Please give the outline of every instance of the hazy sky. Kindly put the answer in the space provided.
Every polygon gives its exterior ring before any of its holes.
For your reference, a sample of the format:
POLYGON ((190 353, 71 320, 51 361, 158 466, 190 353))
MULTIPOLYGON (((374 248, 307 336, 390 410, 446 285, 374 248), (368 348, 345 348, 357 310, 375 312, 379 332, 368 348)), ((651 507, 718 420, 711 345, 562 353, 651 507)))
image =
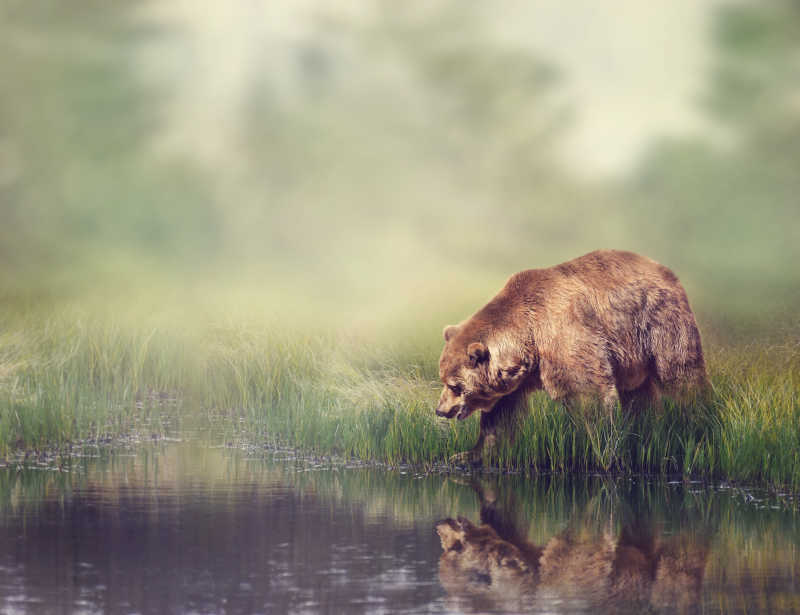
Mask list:
MULTIPOLYGON (((558 3, 545 0, 510 0, 483 5, 485 23, 494 36, 510 45, 529 48, 558 67, 563 75, 558 91, 572 111, 573 126, 564 137, 561 155, 568 166, 590 176, 623 174, 640 153, 643 145, 654 136, 692 133, 706 128, 695 107, 709 63, 709 26, 713 8, 732 0, 673 0, 661 3, 622 0, 600 3, 590 0, 573 0, 558 3)), ((368 20, 370 3, 338 0, 300 0, 260 3, 244 0, 199 4, 190 0, 174 0, 168 3, 154 3, 145 11, 146 17, 176 25, 183 33, 179 39, 150 50, 142 57, 147 76, 168 83, 173 95, 165 117, 162 146, 214 162, 229 158, 236 139, 234 119, 256 71, 266 71, 278 81, 286 74, 292 44, 313 37, 313 17, 328 13, 351 21, 368 20)))
POLYGON ((496 16, 496 30, 522 44, 527 44, 545 58, 550 58, 564 71, 563 96, 575 108, 574 127, 565 140, 564 154, 571 167, 583 168, 592 173, 615 173, 627 169, 650 138, 661 134, 684 134, 704 129, 703 120, 696 110, 696 102, 709 66, 709 31, 713 9, 723 3, 719 0, 672 0, 668 2, 642 2, 638 0, 617 0, 599 3, 593 0, 573 0, 555 3, 544 0, 517 0, 504 16, 496 16), (525 18, 508 19, 510 13, 518 13, 525 18))

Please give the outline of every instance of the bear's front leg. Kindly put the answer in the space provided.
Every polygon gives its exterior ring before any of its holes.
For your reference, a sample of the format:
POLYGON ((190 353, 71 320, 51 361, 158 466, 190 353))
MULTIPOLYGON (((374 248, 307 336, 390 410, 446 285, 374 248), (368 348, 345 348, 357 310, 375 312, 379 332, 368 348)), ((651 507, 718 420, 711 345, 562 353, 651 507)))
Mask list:
POLYGON ((517 413, 522 407, 526 406, 526 391, 515 391, 499 400, 489 412, 481 412, 480 421, 480 431, 477 442, 473 448, 467 451, 453 455, 449 460, 450 464, 461 465, 481 465, 484 457, 491 455, 496 448, 499 430, 510 440, 513 435, 513 427, 517 413))
POLYGON ((478 466, 482 464, 484 450, 488 453, 496 447, 496 435, 494 426, 489 426, 492 422, 488 418, 495 413, 495 409, 487 413, 481 413, 480 422, 480 431, 478 439, 475 445, 470 450, 455 454, 450 457, 449 462, 455 465, 471 465, 478 466))

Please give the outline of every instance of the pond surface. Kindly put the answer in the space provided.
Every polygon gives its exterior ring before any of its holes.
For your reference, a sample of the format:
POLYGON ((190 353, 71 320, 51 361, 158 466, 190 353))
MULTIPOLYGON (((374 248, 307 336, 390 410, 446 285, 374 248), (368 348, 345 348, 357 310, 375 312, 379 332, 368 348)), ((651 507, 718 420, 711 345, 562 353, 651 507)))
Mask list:
POLYGON ((282 613, 699 612, 800 612, 800 518, 791 499, 770 500, 755 493, 726 487, 620 479, 450 475, 314 462, 285 453, 257 453, 174 442, 110 449, 85 449, 60 471, 34 464, 0 468, 0 613, 282 613))

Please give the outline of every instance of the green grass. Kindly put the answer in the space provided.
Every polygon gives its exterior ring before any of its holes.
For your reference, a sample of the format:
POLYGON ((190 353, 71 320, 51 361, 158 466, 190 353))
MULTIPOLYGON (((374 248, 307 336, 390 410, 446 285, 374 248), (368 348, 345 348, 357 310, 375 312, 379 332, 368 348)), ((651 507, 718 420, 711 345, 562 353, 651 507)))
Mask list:
MULTIPOLYGON (((188 321, 173 314, 143 318, 140 311, 108 313, 66 308, 57 310, 7 311, 0 337, 0 451, 58 445, 73 439, 119 434, 157 421, 169 414, 222 420, 227 436, 258 442, 280 442, 321 454, 337 454, 394 463, 432 464, 470 447, 479 433, 477 417, 462 422, 438 420, 432 411, 439 391, 436 374, 439 339, 408 336, 392 343, 310 330, 257 319, 203 317, 188 321)), ((708 406, 681 409, 667 402, 650 412, 604 418, 596 413, 572 414, 540 393, 530 397, 530 411, 517 428, 514 439, 503 439, 493 462, 501 466, 529 471, 653 473, 715 478, 797 487, 800 483, 800 353, 795 346, 726 348, 718 344, 707 349, 714 395, 708 406)))

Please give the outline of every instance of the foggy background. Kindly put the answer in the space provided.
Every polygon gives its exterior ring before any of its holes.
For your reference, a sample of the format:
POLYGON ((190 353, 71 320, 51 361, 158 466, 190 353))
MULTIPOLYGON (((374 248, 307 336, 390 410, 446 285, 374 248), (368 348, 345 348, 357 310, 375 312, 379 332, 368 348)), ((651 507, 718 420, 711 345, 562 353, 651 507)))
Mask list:
POLYGON ((422 322, 433 331, 472 313, 517 270, 554 265, 599 247, 638 251, 672 268, 684 283, 704 329, 762 331, 796 326, 800 292, 800 3, 684 0, 661 4, 633 2, 389 2, 298 0, 282 2, 60 2, 1 0, 0 13, 0 296, 7 302, 92 301, 184 306, 176 311, 231 306, 350 328, 391 329, 397 322, 422 322))

